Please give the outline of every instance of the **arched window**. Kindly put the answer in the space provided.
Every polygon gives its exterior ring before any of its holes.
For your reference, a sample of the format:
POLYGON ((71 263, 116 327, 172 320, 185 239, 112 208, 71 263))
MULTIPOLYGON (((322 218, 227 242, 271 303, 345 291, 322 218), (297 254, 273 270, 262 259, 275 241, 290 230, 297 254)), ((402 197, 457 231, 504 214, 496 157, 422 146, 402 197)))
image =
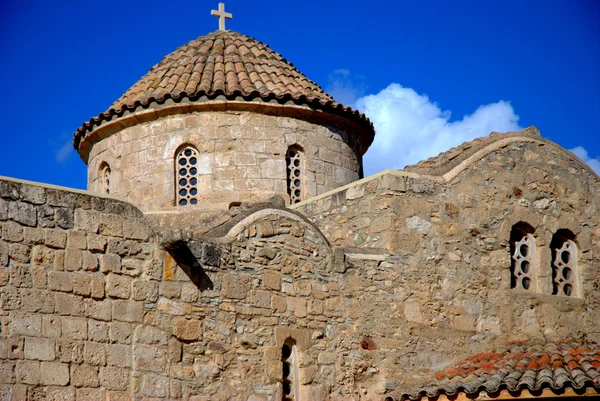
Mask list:
POLYGON ((105 162, 104 161, 101 165, 99 172, 100 188, 102 193, 109 194, 110 192, 110 186, 111 170, 109 165, 105 162))
POLYGON ((578 296, 578 283, 577 260, 577 246, 575 242, 575 235, 570 231, 566 229, 560 229, 554 234, 550 245, 552 256, 553 295, 578 296))
POLYGON ((305 190, 303 183, 302 175, 304 158, 302 150, 299 146, 295 145, 289 147, 286 154, 287 174, 287 188, 290 199, 290 203, 293 204, 300 202, 302 199, 303 193, 305 190))
POLYGON ((511 288, 517 288, 527 290, 531 290, 535 289, 535 276, 534 272, 535 260, 535 240, 533 235, 534 229, 528 223, 520 222, 512 227, 510 239, 511 263, 511 288))
POLYGON ((175 186, 176 190, 177 205, 181 206, 192 205, 196 205, 198 202, 198 180, 197 175, 198 151, 192 146, 186 145, 178 151, 175 158, 176 184, 175 186))
POLYGON ((282 401, 299 401, 299 372, 296 342, 292 339, 288 338, 282 347, 282 367, 283 371, 282 378, 282 401))

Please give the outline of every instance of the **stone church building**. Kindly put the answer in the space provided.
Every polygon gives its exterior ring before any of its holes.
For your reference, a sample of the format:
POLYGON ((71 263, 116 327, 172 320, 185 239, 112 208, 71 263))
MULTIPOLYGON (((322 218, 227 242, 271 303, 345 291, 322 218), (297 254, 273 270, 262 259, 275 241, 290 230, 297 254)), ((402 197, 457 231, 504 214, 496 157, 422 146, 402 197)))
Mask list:
POLYGON ((389 170, 364 178, 362 158, 377 134, 366 116, 337 102, 269 46, 236 32, 219 30, 192 41, 165 57, 105 111, 82 125, 74 135, 73 145, 89 168, 87 192, 6 178, 0 179, 0 400, 357 401, 599 397, 600 387, 600 178, 573 154, 541 136, 534 126, 519 132, 490 134, 399 171, 389 170))

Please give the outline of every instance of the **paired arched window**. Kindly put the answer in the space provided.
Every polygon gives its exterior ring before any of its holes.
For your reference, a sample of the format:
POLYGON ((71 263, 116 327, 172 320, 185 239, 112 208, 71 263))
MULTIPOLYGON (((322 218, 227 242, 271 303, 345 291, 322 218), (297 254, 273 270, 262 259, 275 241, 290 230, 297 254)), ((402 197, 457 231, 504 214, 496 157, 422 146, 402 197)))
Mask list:
POLYGON ((526 223, 520 222, 513 227, 511 231, 511 239, 510 243, 511 249, 511 288, 520 288, 526 290, 534 289, 534 282, 535 278, 534 274, 535 240, 533 234, 535 229, 526 223))
POLYGON ((289 337, 284 343, 282 347, 282 401, 299 401, 299 369, 296 342, 289 337))
POLYGON ((553 295, 577 296, 577 258, 577 247, 575 243, 575 235, 570 231, 565 229, 561 229, 554 234, 550 246, 552 254, 552 261, 553 295))
POLYGON ((290 198, 290 202, 292 205, 301 201, 305 191, 303 183, 303 177, 302 170, 303 172, 304 155, 302 150, 297 144, 289 147, 286 154, 287 176, 287 191, 290 198))
POLYGON ((110 188, 111 170, 109 165, 105 162, 103 162, 100 167, 99 172, 100 185, 100 189, 102 193, 109 194, 110 192, 110 188))
MULTIPOLYGON (((539 274, 540 270, 544 268, 536 258, 537 257, 533 227, 526 223, 520 222, 512 227, 510 239, 511 265, 511 288, 535 291, 537 287, 536 282, 537 276, 547 278, 549 274, 539 274)), ((553 236, 550 245, 550 266, 552 270, 552 295, 578 296, 577 248, 575 235, 571 231, 564 229, 560 229, 553 236)))
POLYGON ((176 153, 175 161, 176 181, 176 197, 177 205, 181 206, 194 205, 198 204, 198 171, 197 167, 198 159, 198 151, 193 147, 187 144, 176 153))

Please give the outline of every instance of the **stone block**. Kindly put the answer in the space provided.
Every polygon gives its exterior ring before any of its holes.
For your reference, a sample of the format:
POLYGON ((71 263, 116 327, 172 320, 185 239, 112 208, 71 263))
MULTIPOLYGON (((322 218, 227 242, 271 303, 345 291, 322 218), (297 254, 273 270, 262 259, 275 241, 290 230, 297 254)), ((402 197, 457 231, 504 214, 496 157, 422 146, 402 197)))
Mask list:
POLYGON ((131 344, 133 335, 132 334, 132 325, 128 323, 118 322, 112 322, 110 325, 110 338, 111 342, 121 344, 131 344))
POLYGON ((109 323, 94 320, 90 319, 88 321, 88 340, 95 342, 103 343, 107 343, 109 340, 109 323))
POLYGON ((168 378, 164 377, 145 374, 146 375, 142 375, 141 382, 141 394, 145 396, 163 398, 168 397, 169 393, 169 382, 168 378))
POLYGON ((275 271, 273 271, 265 270, 263 274, 263 283, 266 289, 269 289, 279 291, 281 287, 281 278, 279 273, 275 271))
POLYGON ((221 298, 241 299, 245 299, 247 293, 249 280, 246 275, 238 274, 227 273, 222 276, 221 291, 221 298))
POLYGON ((28 203, 16 201, 9 203, 8 218, 21 224, 26 226, 35 227, 37 222, 37 213, 36 208, 32 205, 28 203))
POLYGON ((71 384, 75 387, 88 387, 93 388, 99 386, 98 370, 98 366, 84 365, 76 365, 72 364, 71 367, 71 384))
POLYGON ((76 401, 75 396, 75 389, 71 387, 67 387, 49 386, 47 389, 47 396, 46 401, 76 401))
POLYGON ((73 289, 72 274, 70 273, 58 271, 50 271, 48 275, 48 288, 53 291, 72 292, 73 289))
POLYGON ((37 337, 41 336, 42 332, 42 319, 41 315, 26 314, 14 312, 11 312, 9 319, 9 332, 13 335, 23 335, 28 336, 37 337))
POLYGON ((159 294, 162 296, 173 299, 177 299, 180 298, 181 290, 181 284, 178 282, 169 281, 165 281, 160 283, 159 290, 159 294))
POLYGON ((45 246, 39 245, 33 246, 33 255, 32 259, 33 263, 43 266, 48 267, 52 267, 54 263, 54 257, 55 251, 52 249, 45 246))
POLYGON ((179 339, 183 341, 200 341, 202 338, 202 321, 193 319, 175 318, 173 321, 173 335, 179 339))
POLYGON ((18 361, 16 365, 15 372, 16 378, 18 383, 33 385, 38 385, 40 382, 40 363, 37 361, 18 361))
POLYGON ((42 334, 44 337, 55 338, 60 338, 62 334, 62 321, 60 316, 52 315, 43 315, 42 320, 42 334))
POLYGON ((16 380, 15 371, 15 362, 11 361, 0 361, 0 384, 15 384, 16 380))
POLYGON ((64 267, 66 271, 74 271, 81 270, 83 261, 83 257, 81 249, 67 248, 65 251, 65 260, 64 267))
POLYGON ((76 400, 97 401, 106 401, 106 390, 102 388, 77 388, 76 391, 76 400))
POLYGON ((0 270, 0 286, 5 286, 8 284, 10 277, 10 275, 9 271, 5 270, 0 270))
POLYGON ((87 321, 85 318, 73 317, 66 317, 62 317, 62 335, 64 339, 73 340, 87 340, 87 321))
POLYGON ((9 245, 6 241, 0 240, 0 266, 4 267, 8 266, 9 260, 9 245))
POLYGON ((99 264, 97 256, 89 251, 82 251, 82 267, 84 271, 97 271, 99 266, 99 264))
POLYGON ((137 301, 115 300, 113 303, 113 310, 112 314, 114 319, 118 321, 131 322, 142 322, 144 314, 144 310, 143 303, 137 301))
POLYGON ((261 308, 269 308, 271 303, 271 295, 269 292, 265 291, 257 290, 253 290, 250 295, 250 304, 261 308))
POLYGON ((65 386, 70 382, 69 366, 68 364, 57 362, 41 362, 40 371, 40 381, 42 385, 48 385, 65 386))
POLYGON ((23 230, 24 239, 24 243, 34 245, 44 244, 44 230, 40 228, 24 227, 23 230))
POLYGON ((135 328, 134 333, 134 342, 140 343, 152 345, 152 344, 165 345, 167 344, 167 340, 168 338, 167 333, 157 328, 152 326, 148 326, 140 325, 135 328))
POLYGON ((67 244, 68 248, 86 249, 87 245, 86 231, 73 230, 69 230, 68 233, 68 237, 67 244))
POLYGON ((57 292, 55 295, 55 307, 56 313, 63 315, 80 316, 84 316, 85 306, 82 298, 79 296, 66 293, 57 292))
POLYGON ((52 293, 47 291, 30 289, 26 288, 21 288, 19 292, 21 296, 21 310, 27 312, 32 312, 53 313, 55 305, 52 293))
POLYGON ((106 274, 109 273, 121 273, 121 259, 118 255, 114 254, 106 254, 104 255, 100 255, 100 268, 101 272, 106 274))
POLYGON ((105 281, 103 276, 97 275, 93 275, 91 279, 91 297, 94 299, 100 299, 104 298, 105 294, 105 281))
POLYGON ((106 366, 106 354, 105 345, 103 344, 92 342, 86 342, 84 346, 84 362, 90 365, 97 366, 106 366))
POLYGON ((72 274, 73 288, 73 293, 77 295, 90 296, 91 292, 91 275, 83 273, 69 273, 72 274))
POLYGON ((29 263, 31 259, 31 247, 27 245, 17 243, 9 244, 9 254, 10 258, 17 262, 22 263, 29 263))
POLYGON ((8 359, 24 359, 24 339, 16 336, 12 336, 7 339, 7 349, 6 351, 8 359))
POLYGON ((10 283, 15 287, 19 287, 32 288, 32 282, 31 275, 29 270, 29 266, 21 265, 13 265, 9 267, 10 277, 10 283))
POLYGON ((55 339, 39 338, 29 337, 25 339, 25 344, 24 355, 26 359, 34 360, 47 361, 51 361, 55 360, 56 356, 55 347, 55 339))
POLYGON ((129 298, 131 291, 131 281, 133 280, 129 277, 115 274, 109 274, 106 278, 106 295, 115 298, 120 298, 125 299, 129 298))
POLYGON ((106 237, 94 234, 87 233, 87 249, 92 252, 99 252, 104 253, 106 249, 107 242, 106 237))
POLYGON ((103 387, 109 390, 125 390, 129 387, 130 377, 130 370, 122 368, 110 366, 106 367, 100 368, 100 382, 103 387))
POLYGON ((59 249, 63 249, 66 247, 67 239, 67 234, 61 230, 53 229, 45 229, 45 244, 47 247, 59 249))
POLYGON ((4 241, 17 243, 23 241, 24 238, 23 227, 19 224, 11 221, 2 223, 2 238, 4 241))
POLYGON ((47 275, 46 268, 38 266, 31 266, 30 269, 31 276, 34 287, 40 289, 45 289, 47 286, 47 275))
POLYGON ((148 225, 142 219, 123 218, 123 236, 127 239, 147 240, 149 236, 149 229, 148 225))
POLYGON ((271 298, 271 307, 275 313, 284 313, 287 309, 287 304, 284 298, 281 297, 276 295, 272 295, 271 298))
POLYGON ((61 362, 79 364, 83 362, 83 357, 84 343, 80 341, 76 341, 60 338, 62 339, 57 340, 57 353, 59 358, 61 362))
POLYGON ((110 366, 115 366, 125 368, 130 368, 132 365, 132 349, 131 345, 109 344, 106 345, 107 365, 110 366))
POLYGON ((198 298, 199 294, 199 290, 197 286, 193 284, 189 283, 184 283, 182 287, 181 296, 181 300, 185 302, 196 302, 198 298))
POLYGON ((168 353, 167 347, 144 345, 135 345, 133 351, 133 357, 134 369, 137 371, 144 371, 160 373, 167 373, 168 367, 168 353))
POLYGON ((85 315, 86 317, 90 317, 94 319, 107 322, 111 321, 112 317, 112 300, 106 299, 101 301, 97 300, 86 300, 85 307, 86 308, 85 315))

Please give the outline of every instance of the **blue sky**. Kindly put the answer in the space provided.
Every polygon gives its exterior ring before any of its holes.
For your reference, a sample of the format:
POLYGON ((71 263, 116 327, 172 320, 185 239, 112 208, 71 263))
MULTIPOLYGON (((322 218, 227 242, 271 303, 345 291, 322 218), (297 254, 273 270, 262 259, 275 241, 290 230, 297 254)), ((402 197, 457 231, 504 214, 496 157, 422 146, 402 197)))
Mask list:
MULTIPOLYGON (((338 99, 364 111, 375 121, 378 139, 364 160, 367 174, 386 168, 398 168, 494 130, 505 130, 536 125, 544 136, 577 153, 600 172, 600 143, 597 126, 600 119, 600 1, 529 0, 492 2, 482 1, 308 1, 226 1, 226 9, 234 15, 226 26, 268 44, 338 99)), ((0 73, 2 95, 0 99, 0 175, 80 188, 86 188, 86 167, 69 145, 73 134, 82 122, 102 112, 156 63, 179 46, 218 28, 217 19, 209 15, 219 1, 66 1, 0 0, 0 73)))

